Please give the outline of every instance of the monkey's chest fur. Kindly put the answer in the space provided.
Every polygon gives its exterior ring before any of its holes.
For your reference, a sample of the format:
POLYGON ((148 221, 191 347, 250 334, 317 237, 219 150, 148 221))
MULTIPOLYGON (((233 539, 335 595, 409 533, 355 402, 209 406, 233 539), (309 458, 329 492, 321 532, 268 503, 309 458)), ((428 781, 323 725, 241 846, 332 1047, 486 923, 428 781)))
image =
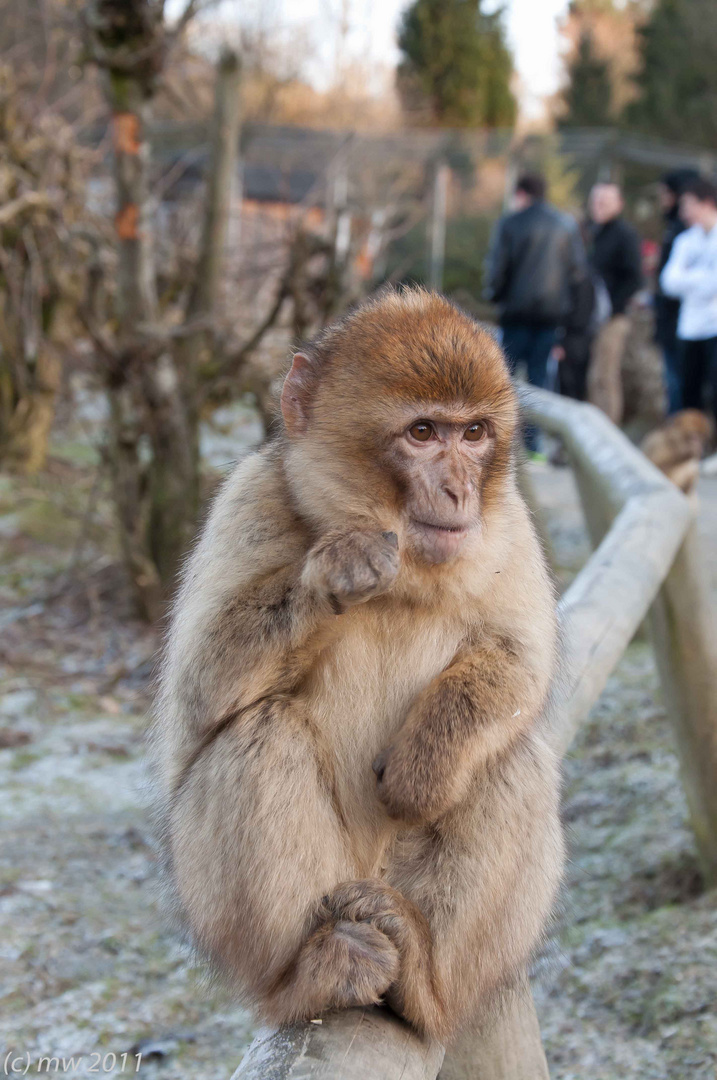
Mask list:
POLYGON ((453 659, 466 631, 454 622, 419 619, 412 610, 398 611, 368 603, 337 619, 340 628, 317 656, 306 690, 305 702, 311 717, 330 749, 332 776, 343 817, 352 833, 354 853, 366 873, 376 869, 375 862, 395 829, 376 796, 372 763, 379 752, 389 745, 403 723, 416 697, 453 659))

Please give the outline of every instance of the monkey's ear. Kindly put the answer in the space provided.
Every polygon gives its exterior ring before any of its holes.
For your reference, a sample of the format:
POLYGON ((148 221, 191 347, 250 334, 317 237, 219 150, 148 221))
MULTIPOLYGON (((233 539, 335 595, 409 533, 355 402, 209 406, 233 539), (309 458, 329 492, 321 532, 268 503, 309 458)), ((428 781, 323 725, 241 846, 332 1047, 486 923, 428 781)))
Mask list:
POLYGON ((304 434, 308 427, 310 408, 318 380, 318 373, 316 363, 311 357, 298 351, 293 358, 292 366, 284 382, 281 397, 281 411, 288 434, 292 437, 304 434))

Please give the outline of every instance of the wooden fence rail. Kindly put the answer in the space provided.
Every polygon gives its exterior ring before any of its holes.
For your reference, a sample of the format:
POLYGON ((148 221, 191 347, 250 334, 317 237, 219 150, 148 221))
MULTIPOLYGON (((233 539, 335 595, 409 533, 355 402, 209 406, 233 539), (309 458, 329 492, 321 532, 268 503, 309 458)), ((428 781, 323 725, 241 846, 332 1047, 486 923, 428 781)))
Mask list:
MULTIPOLYGON (((594 553, 561 599, 559 609, 565 656, 564 689, 553 732, 558 748, 564 753, 648 611, 667 706, 677 731, 681 770, 702 865, 708 880, 717 881, 717 639, 707 581, 700 562, 692 505, 603 414, 591 406, 532 389, 520 392, 525 418, 563 439, 573 464, 594 553)), ((350 1010, 289 1028, 260 1031, 232 1080, 437 1080, 470 1080, 547 1080, 548 1072, 530 990, 508 1000, 499 1020, 443 1063, 444 1048, 424 1040, 401 1021, 383 1009, 350 1010)))

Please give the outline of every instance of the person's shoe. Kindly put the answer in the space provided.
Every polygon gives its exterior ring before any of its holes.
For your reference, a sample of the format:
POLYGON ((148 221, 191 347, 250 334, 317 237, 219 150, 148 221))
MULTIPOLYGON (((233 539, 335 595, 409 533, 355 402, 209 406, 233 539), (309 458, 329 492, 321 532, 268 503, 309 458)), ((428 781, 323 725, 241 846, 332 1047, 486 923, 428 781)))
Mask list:
POLYGON ((556 467, 568 467, 570 464, 570 459, 564 446, 561 442, 553 451, 549 458, 550 464, 556 467))

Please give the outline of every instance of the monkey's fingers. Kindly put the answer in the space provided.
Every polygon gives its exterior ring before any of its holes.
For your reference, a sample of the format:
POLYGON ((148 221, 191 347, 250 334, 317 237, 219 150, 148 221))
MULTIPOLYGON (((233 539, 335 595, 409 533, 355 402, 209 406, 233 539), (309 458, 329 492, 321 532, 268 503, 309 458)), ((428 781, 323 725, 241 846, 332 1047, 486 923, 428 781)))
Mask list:
POLYGON ((295 960, 261 1010, 268 1020, 278 1024, 310 1019, 330 1009, 377 1004, 397 978, 401 966, 397 948, 385 934, 367 922, 340 921, 320 927, 304 944, 295 960))
POLYGON ((364 532, 356 531, 339 537, 311 555, 307 563, 304 580, 326 594, 335 610, 339 613, 349 606, 364 602, 387 591, 394 582, 400 568, 400 560, 397 535, 392 532, 364 532))

